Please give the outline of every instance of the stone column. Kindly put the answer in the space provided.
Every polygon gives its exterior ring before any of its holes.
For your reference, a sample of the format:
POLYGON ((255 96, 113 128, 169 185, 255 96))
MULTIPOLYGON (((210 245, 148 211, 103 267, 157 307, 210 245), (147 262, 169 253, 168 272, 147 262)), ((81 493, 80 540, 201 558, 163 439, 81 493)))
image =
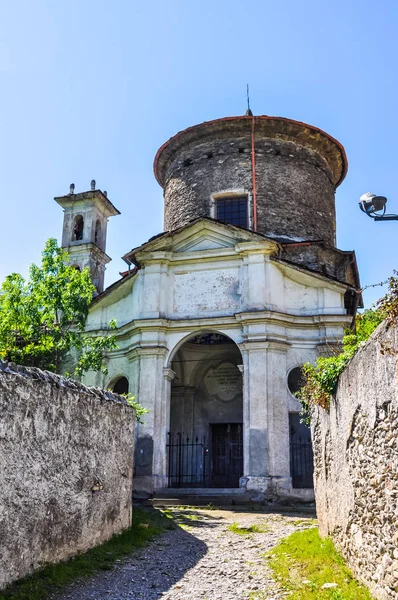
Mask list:
POLYGON ((259 497, 288 495, 291 487, 289 456, 289 439, 286 379, 286 354, 288 345, 281 343, 262 340, 244 342, 240 346, 244 361, 243 401, 244 405, 244 483, 248 492, 259 497))
POLYGON ((268 424, 269 462, 269 470, 273 491, 278 496, 289 495, 291 490, 290 463, 289 430, 288 397, 286 376, 287 372, 286 356, 289 345, 277 342, 269 342, 267 353, 267 390, 268 424))
POLYGON ((167 486, 167 452, 166 448, 168 441, 168 432, 170 428, 170 411, 171 389, 171 383, 175 377, 175 372, 170 368, 163 368, 163 400, 162 405, 157 408, 161 411, 161 413, 158 424, 158 433, 155 445, 154 466, 154 472, 160 474, 163 482, 162 488, 167 486), (157 447, 160 452, 155 452, 157 447))

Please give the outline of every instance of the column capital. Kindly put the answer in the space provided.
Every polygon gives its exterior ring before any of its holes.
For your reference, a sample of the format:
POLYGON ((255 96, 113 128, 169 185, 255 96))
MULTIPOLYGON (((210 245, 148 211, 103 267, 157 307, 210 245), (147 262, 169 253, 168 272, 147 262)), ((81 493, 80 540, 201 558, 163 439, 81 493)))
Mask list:
POLYGON ((139 358, 144 357, 166 357, 168 353, 168 348, 165 346, 139 346, 141 347, 136 347, 130 350, 127 355, 128 359, 133 361, 139 358))
POLYGON ((163 375, 164 377, 167 381, 171 381, 176 377, 176 373, 170 368, 165 367, 164 369, 163 367, 163 375))

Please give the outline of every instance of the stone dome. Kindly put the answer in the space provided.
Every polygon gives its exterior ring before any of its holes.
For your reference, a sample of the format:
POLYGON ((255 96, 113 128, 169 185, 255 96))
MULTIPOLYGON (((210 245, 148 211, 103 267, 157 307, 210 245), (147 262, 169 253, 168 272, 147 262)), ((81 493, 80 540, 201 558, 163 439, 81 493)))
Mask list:
POLYGON ((322 240, 331 245, 335 245, 335 189, 345 177, 347 170, 347 160, 344 149, 338 141, 316 127, 281 117, 257 116, 241 116, 224 118, 196 125, 176 134, 160 148, 156 156, 154 165, 155 177, 164 190, 164 230, 173 230, 200 216, 219 218, 219 199, 226 206, 226 198, 235 207, 233 199, 239 199, 241 208, 247 201, 247 219, 238 224, 253 230, 270 237, 299 241, 322 240), (255 203, 253 191, 252 145, 254 135, 254 151, 255 203), (253 212, 256 203, 256 216, 253 212))

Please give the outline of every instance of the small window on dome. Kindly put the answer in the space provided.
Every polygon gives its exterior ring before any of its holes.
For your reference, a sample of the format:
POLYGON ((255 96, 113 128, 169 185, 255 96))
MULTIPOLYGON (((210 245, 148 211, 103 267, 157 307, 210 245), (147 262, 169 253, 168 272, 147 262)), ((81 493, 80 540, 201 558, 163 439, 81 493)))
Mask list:
POLYGON ((220 221, 248 229, 248 196, 229 196, 216 199, 216 219, 220 221))

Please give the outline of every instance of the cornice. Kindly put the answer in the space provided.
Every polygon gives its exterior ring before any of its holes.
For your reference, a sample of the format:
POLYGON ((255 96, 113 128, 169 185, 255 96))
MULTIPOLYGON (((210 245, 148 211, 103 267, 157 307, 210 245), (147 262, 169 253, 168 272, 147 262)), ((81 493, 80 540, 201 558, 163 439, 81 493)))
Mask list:
POLYGON ((250 352, 250 353, 258 351, 270 350, 277 351, 282 353, 286 353, 290 347, 289 343, 285 341, 276 340, 266 338, 268 339, 256 340, 248 340, 243 342, 238 345, 242 352, 250 352))
POLYGON ((86 257, 88 252, 95 257, 99 258, 102 262, 106 264, 110 262, 111 258, 96 244, 93 242, 80 243, 78 242, 70 245, 63 248, 68 252, 69 256, 74 256, 82 254, 86 257))
POLYGON ((144 357, 158 357, 165 358, 170 350, 165 346, 145 346, 137 345, 136 347, 132 348, 125 353, 125 355, 129 360, 133 361, 139 358, 144 357))

